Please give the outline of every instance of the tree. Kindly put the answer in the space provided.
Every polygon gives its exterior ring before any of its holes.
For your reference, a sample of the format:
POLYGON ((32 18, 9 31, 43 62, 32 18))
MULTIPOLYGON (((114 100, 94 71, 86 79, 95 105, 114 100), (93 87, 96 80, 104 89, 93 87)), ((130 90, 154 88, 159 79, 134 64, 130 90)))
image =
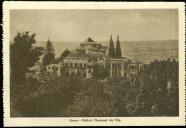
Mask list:
POLYGON ((105 67, 101 65, 94 65, 93 68, 93 78, 98 79, 104 79, 108 77, 109 76, 109 72, 108 67, 105 67))
POLYGON ((17 35, 14 39, 12 44, 10 46, 10 59, 11 77, 11 82, 15 82, 19 84, 21 81, 22 83, 25 77, 26 72, 27 72, 29 67, 33 66, 40 58, 40 57, 43 52, 44 48, 42 47, 33 46, 36 42, 35 38, 36 34, 31 34, 30 36, 29 32, 25 32, 21 33, 17 33, 17 35))
POLYGON ((44 54, 43 60, 43 64, 44 66, 50 64, 55 58, 54 48, 52 43, 48 38, 48 41, 46 43, 45 56, 44 54))
POLYGON ((61 59, 63 59, 71 53, 67 48, 61 55, 61 59))
POLYGON ((117 36, 117 40, 116 49, 116 57, 120 58, 121 56, 122 58, 122 54, 120 45, 119 36, 117 36))
POLYGON ((108 52, 108 57, 115 57, 115 51, 113 42, 112 38, 112 34, 110 37, 110 42, 108 52))
MULTIPOLYGON (((24 92, 29 92, 26 90, 30 90, 30 86, 29 89, 26 84, 27 83, 26 78, 26 74, 28 71, 29 67, 34 66, 35 63, 39 60, 41 55, 42 55, 44 48, 35 46, 34 45, 36 42, 35 38, 36 34, 31 34, 30 36, 29 32, 25 32, 21 33, 18 32, 14 39, 12 44, 10 46, 10 85, 11 105, 11 114, 16 111, 14 108, 15 104, 16 104, 21 101, 21 98, 25 98, 24 97, 26 93, 24 92)), ((33 79, 32 84, 34 81, 33 79)))
POLYGON ((140 89, 139 88, 140 92, 137 97, 138 97, 138 101, 139 101, 137 105, 138 107, 137 115, 150 116, 165 116, 163 115, 170 116, 174 116, 178 115, 179 107, 178 98, 179 100, 178 93, 178 80, 177 82, 178 76, 178 64, 179 63, 174 60, 171 62, 169 58, 167 61, 165 60, 160 61, 156 60, 147 65, 146 66, 143 71, 143 74, 142 85, 140 89))
POLYGON ((65 109, 68 105, 71 105, 74 98, 74 94, 73 93, 74 85, 72 90, 71 85, 71 83, 75 83, 73 84, 76 85, 76 83, 70 79, 60 79, 54 75, 49 73, 43 72, 45 73, 40 74, 40 80, 35 79, 31 78, 26 79, 25 83, 26 87, 23 92, 22 97, 19 98, 14 106, 15 110, 18 110, 23 117, 50 117, 54 116, 54 117, 58 116, 62 116, 60 112, 61 109, 65 109))

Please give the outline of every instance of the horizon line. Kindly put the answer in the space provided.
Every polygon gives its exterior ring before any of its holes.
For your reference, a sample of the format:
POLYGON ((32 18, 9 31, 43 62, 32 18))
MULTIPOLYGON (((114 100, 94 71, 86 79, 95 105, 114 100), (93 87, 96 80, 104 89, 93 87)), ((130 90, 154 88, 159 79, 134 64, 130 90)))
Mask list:
MULTIPOLYGON (((120 42, 146 42, 159 41, 179 41, 179 39, 166 39, 164 40, 120 40, 120 42)), ((55 42, 66 42, 70 43, 79 42, 83 42, 86 40, 80 41, 71 41, 57 40, 58 41, 53 40, 52 41, 49 37, 50 41, 55 42)), ((96 42, 110 42, 110 40, 93 40, 96 42)), ((43 39, 42 41, 40 40, 35 42, 45 42, 49 39, 46 40, 44 41, 43 39)))

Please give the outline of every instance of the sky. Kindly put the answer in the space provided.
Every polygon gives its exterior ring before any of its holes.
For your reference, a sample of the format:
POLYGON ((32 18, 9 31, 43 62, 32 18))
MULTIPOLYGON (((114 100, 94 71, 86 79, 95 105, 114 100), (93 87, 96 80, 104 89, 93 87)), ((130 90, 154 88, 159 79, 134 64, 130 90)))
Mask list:
POLYGON ((121 41, 138 41, 161 40, 173 40, 178 39, 178 10, 174 9, 140 9, 142 10, 132 9, 129 10, 125 9, 117 9, 97 10, 89 9, 91 10, 83 9, 78 9, 64 10, 10 10, 10 40, 12 41, 18 32, 29 31, 36 34, 36 41, 45 41, 49 39, 53 41, 77 41, 77 42, 86 40, 87 37, 90 37, 95 40, 100 41, 106 41, 110 40, 110 34, 115 39, 118 34, 121 41))

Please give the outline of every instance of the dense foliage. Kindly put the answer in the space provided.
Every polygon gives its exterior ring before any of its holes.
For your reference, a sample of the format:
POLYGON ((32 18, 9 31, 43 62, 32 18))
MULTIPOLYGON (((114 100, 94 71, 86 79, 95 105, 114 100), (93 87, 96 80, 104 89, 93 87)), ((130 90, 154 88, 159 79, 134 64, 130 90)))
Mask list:
POLYGON ((167 61, 155 61, 148 65, 146 65, 145 70, 138 76, 134 77, 130 77, 110 78, 102 80, 94 78, 95 79, 81 79, 77 77, 73 76, 68 76, 64 75, 60 77, 58 77, 53 74, 42 73, 39 80, 31 80, 34 78, 27 78, 27 82, 25 84, 25 88, 22 89, 22 96, 13 107, 20 112, 22 116, 174 116, 178 115, 179 106, 178 103, 178 72, 175 70, 178 70, 178 61, 167 61), (167 68, 170 66, 172 68, 167 68), (166 70, 170 69, 170 71, 166 70))
POLYGON ((40 58, 40 56, 43 52, 43 47, 37 47, 33 45, 37 42, 36 41, 35 38, 36 34, 29 34, 29 32, 25 32, 21 33, 17 33, 17 34, 12 43, 10 46, 10 62, 11 76, 12 74, 11 78, 13 81, 18 83, 23 82, 23 80, 25 77, 26 72, 27 72, 29 67, 33 66, 40 58))
MULTIPOLYGON (((10 46, 10 88, 11 105, 11 109, 15 114, 17 110, 13 110, 15 109, 12 107, 18 100, 21 100, 24 95, 28 92, 30 88, 27 88, 26 74, 28 72, 29 68, 30 67, 34 66, 35 63, 39 60, 41 55, 43 52, 44 48, 35 46, 34 45, 36 42, 35 38, 36 34, 29 34, 29 32, 25 32, 21 33, 17 33, 17 34, 12 43, 10 46)), ((37 83, 37 80, 35 83, 33 80, 32 84, 37 83)), ((31 87, 35 88, 34 85, 31 87)))
POLYGON ((107 64, 105 67, 102 65, 93 65, 93 78, 98 79, 105 79, 109 77, 109 69, 107 64))

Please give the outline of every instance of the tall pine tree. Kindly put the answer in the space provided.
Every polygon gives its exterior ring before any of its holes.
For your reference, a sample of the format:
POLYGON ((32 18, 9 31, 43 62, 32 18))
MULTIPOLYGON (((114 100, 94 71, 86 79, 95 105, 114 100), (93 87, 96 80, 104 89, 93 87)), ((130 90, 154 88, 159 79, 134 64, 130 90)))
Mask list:
POLYGON ((43 64, 44 66, 50 64, 55 58, 54 48, 52 43, 48 38, 48 41, 46 43, 46 50, 45 54, 43 58, 43 64))
POLYGON ((115 57, 115 51, 113 42, 112 38, 112 34, 110 37, 110 42, 108 52, 108 57, 115 57))
POLYGON ((122 58, 122 54, 120 45, 119 36, 117 34, 117 38, 116 49, 116 57, 120 58, 121 56, 122 58))

